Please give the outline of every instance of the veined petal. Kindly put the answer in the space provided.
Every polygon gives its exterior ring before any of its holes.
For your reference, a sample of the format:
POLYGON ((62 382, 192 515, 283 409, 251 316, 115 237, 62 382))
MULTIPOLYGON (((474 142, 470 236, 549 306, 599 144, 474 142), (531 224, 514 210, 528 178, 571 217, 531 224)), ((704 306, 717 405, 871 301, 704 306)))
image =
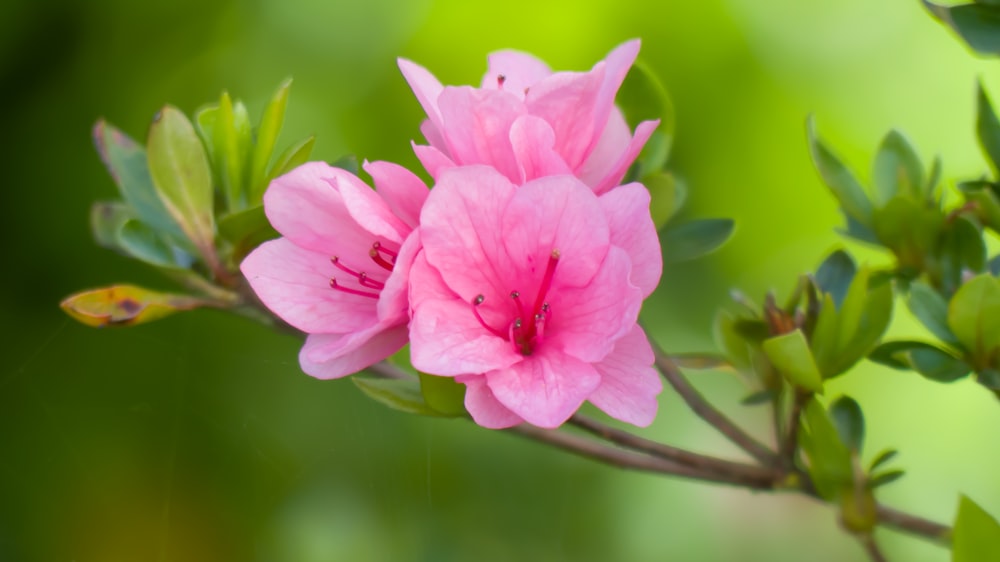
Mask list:
POLYGON ((483 79, 481 88, 486 89, 499 89, 513 93, 523 99, 526 91, 534 84, 553 73, 547 64, 532 55, 523 52, 511 50, 502 50, 489 54, 488 59, 488 70, 483 79))
POLYGON ((575 170, 575 174, 583 181, 592 187, 599 185, 618 163, 624 151, 632 141, 632 132, 622 113, 617 107, 613 107, 605 127, 587 159, 575 170))
POLYGON ((658 373, 652 366, 654 359, 653 352, 645 334, 639 326, 635 325, 629 333, 617 341, 613 350, 604 360, 593 365, 602 377, 601 385, 589 396, 588 400, 613 418, 644 428, 653 422, 658 408, 657 396, 662 390, 662 382, 658 373))
POLYGON ((481 90, 465 86, 461 87, 446 87, 438 99, 444 125, 441 130, 452 160, 461 165, 485 164, 490 165, 515 182, 519 181, 519 173, 509 138, 509 130, 515 119, 526 112, 524 105, 516 96, 503 91, 481 90))
POLYGON ((566 421, 598 386, 601 381, 600 375, 592 365, 564 354, 547 346, 523 361, 507 368, 489 372, 485 375, 487 383, 498 401, 520 417, 536 426, 547 428, 557 427, 566 421))
POLYGON ((301 369, 311 376, 321 379, 338 378, 355 373, 388 357, 403 347, 407 340, 407 328, 405 323, 393 326, 376 325, 362 331, 345 334, 312 334, 308 336, 299 356, 301 369))
POLYGON ((524 100, 530 114, 539 116, 550 124, 555 134, 555 148, 562 156, 571 169, 576 169, 585 159, 595 144, 605 123, 595 123, 595 109, 602 84, 604 80, 604 68, 601 62, 592 71, 584 73, 564 72, 554 74, 531 87, 524 100))
POLYGON ((620 184, 626 173, 659 123, 659 120, 643 121, 638 125, 631 140, 615 163, 606 173, 604 177, 593 186, 595 193, 601 194, 620 184))
POLYGON ((625 42, 614 49, 605 57, 604 77, 595 109, 594 118, 599 127, 598 134, 600 134, 614 106, 614 99, 626 76, 638 55, 641 45, 639 38, 625 42))
POLYGON ((555 273, 559 285, 576 286, 586 285, 594 276, 604 260, 609 246, 609 232, 606 219, 595 196, 589 188, 573 176, 548 176, 528 182, 517 190, 503 212, 502 239, 506 252, 518 274, 519 285, 531 293, 540 283, 553 251, 558 249, 560 257, 555 273))
POLYGON ((430 120, 439 131, 442 127, 442 121, 440 112, 438 108, 438 99, 443 89, 442 84, 425 68, 409 60, 398 58, 397 62, 400 70, 430 120))
POLYGON ((572 171, 559 154, 554 150, 555 136, 550 125, 538 116, 525 115, 518 118, 511 127, 510 134, 510 140, 521 174, 521 183, 544 176, 572 174, 572 171))
POLYGON ((312 333, 340 333, 363 329, 376 323, 376 300, 332 289, 329 285, 330 278, 337 273, 328 256, 301 248, 284 237, 261 244, 241 264, 241 270, 256 294, 266 306, 285 321, 301 331, 312 333))
POLYGON ((338 190, 350 215, 357 224, 376 237, 400 244, 412 229, 393 213, 386 201, 369 186, 349 172, 334 167, 335 175, 330 181, 338 190))
POLYGON ((414 174, 405 168, 397 164, 384 161, 366 162, 363 166, 366 172, 371 175, 377 192, 389 207, 390 211, 411 229, 416 228, 419 223, 420 210, 429 193, 427 186, 414 174))
POLYGON ((632 268, 630 280, 642 291, 643 298, 648 297, 658 285, 662 271, 662 255, 658 235, 649 211, 650 193, 641 183, 631 183, 614 189, 600 196, 599 202, 606 215, 610 229, 610 240, 612 244, 625 250, 631 259, 632 268))
POLYGON ((420 145, 410 142, 415 154, 425 169, 433 178, 437 179, 444 170, 456 167, 456 165, 449 157, 434 146, 420 145))
POLYGON ((412 309, 412 317, 410 322, 411 364, 420 371, 441 376, 482 373, 490 370, 509 366, 523 359, 506 340, 490 332, 476 319, 472 302, 460 298, 449 289, 439 273, 427 262, 426 250, 418 254, 410 271, 410 305, 412 309))
POLYGON ((486 382, 485 377, 478 375, 465 375, 456 377, 455 381, 466 384, 465 407, 477 424, 490 429, 503 429, 517 425, 524 422, 522 418, 508 409, 496 399, 486 382))
POLYGON ((409 313, 409 301, 408 297, 410 270, 421 245, 419 230, 415 230, 404 242, 394 263, 393 271, 386 280, 377 303, 378 319, 383 323, 390 322, 405 321, 409 313))
POLYGON ((583 287, 555 287, 549 294, 552 313, 546 333, 545 346, 554 345, 573 357, 589 363, 603 360, 612 350, 616 341, 625 335, 636 323, 642 300, 642 291, 630 282, 631 261, 623 249, 612 245, 598 271, 589 284, 583 287))

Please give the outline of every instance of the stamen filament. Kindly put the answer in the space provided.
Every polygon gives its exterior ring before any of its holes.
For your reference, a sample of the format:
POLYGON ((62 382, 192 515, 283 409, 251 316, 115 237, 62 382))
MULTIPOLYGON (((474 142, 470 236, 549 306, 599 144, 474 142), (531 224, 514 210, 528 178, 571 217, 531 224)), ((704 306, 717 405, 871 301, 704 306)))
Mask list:
POLYGON ((560 251, 558 249, 554 249, 551 253, 543 279, 537 295, 533 310, 540 310, 544 303, 545 296, 550 288, 556 266, 561 255, 560 251))
POLYGON ((347 293, 370 298, 379 299, 379 293, 371 293, 350 288, 342 286, 337 282, 336 278, 330 278, 330 287, 337 290, 347 293))
POLYGON ((474 315, 483 327, 495 335, 501 338, 505 338, 506 334, 488 325, 479 313, 478 307, 483 303, 485 299, 484 295, 480 294, 472 301, 474 315))
POLYGON ((359 283, 363 286, 379 290, 383 289, 385 285, 383 283, 368 277, 367 273, 363 272, 358 275, 359 283))
POLYGON ((355 277, 360 277, 362 274, 349 268, 341 263, 338 256, 331 257, 331 262, 334 266, 351 275, 355 277))
POLYGON ((389 256, 392 262, 395 263, 398 253, 390 250, 381 246, 380 242, 377 241, 373 243, 372 248, 378 252, 383 253, 389 256))
POLYGON ((379 254, 379 250, 374 247, 369 251, 369 255, 374 262, 383 268, 391 272, 393 268, 393 263, 387 261, 379 254))

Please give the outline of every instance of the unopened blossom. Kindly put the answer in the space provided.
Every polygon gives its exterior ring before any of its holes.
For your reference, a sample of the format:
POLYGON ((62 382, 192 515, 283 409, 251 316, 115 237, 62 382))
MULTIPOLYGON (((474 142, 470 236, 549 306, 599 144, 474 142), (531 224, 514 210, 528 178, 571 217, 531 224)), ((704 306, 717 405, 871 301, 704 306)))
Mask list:
POLYGON ((429 145, 414 145, 415 153, 429 173, 437 179, 444 169, 462 165, 485 164, 497 169, 513 182, 519 184, 547 175, 573 174, 600 194, 618 185, 659 122, 644 121, 632 132, 613 100, 640 49, 640 40, 632 40, 619 46, 587 72, 552 72, 545 63, 526 53, 506 50, 489 55, 489 67, 479 89, 468 86, 443 86, 427 69, 401 58, 398 65, 428 117, 420 128, 429 145))
POLYGON ((478 424, 497 429, 526 421, 541 427, 556 427, 565 421, 587 400, 617 419, 638 425, 648 425, 655 415, 661 382, 652 366, 654 354, 636 319, 642 302, 657 285, 662 267, 659 243, 648 209, 649 194, 641 184, 628 184, 599 197, 574 175, 549 176, 529 181, 520 187, 489 166, 474 166, 444 170, 421 212, 421 246, 410 273, 411 359, 415 368, 429 374, 452 377, 466 385, 465 407, 478 424))
POLYGON ((321 162, 311 162, 273 180, 264 195, 266 217, 283 237, 263 243, 241 262, 241 270, 260 300, 275 314, 292 326, 309 334, 299 356, 303 371, 318 378, 335 378, 354 373, 391 355, 406 343, 408 314, 407 287, 408 270, 420 241, 415 229, 428 189, 415 175, 397 165, 386 162, 365 163, 365 170, 373 177, 377 192, 349 172, 321 162))

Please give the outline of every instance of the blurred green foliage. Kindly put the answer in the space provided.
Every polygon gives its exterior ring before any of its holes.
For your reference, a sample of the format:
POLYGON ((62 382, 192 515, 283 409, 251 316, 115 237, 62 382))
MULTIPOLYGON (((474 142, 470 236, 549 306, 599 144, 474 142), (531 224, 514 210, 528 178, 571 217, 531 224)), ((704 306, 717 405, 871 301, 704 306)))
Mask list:
MULTIPOLYGON (((643 314, 670 352, 711 349, 710 320, 732 286, 757 296, 774 287, 785 293, 841 240, 833 232, 842 219, 810 162, 804 122, 811 111, 850 169, 864 169, 886 130, 903 128, 920 156, 942 155, 945 196, 955 198, 954 179, 982 176, 988 169, 976 145, 974 83, 980 72, 989 92, 1000 91, 995 65, 978 62, 914 0, 709 0, 702 2, 508 2, 504 9, 454 0, 356 3, 309 0, 240 2, 10 1, 0 4, 0 106, 6 108, 0 231, 5 264, 0 294, 4 359, 0 363, 0 560, 34 561, 405 560, 802 560, 861 559, 861 548, 831 525, 832 513, 817 504, 617 471, 457 420, 419 418, 389 411, 362 395, 349 381, 315 381, 298 371, 298 340, 221 312, 196 311, 127 331, 98 331, 74 324, 57 307, 63 295, 124 280, 163 290, 171 286, 156 273, 97 246, 89 237, 89 205, 117 194, 88 138, 93 123, 103 116, 134 138, 145 138, 153 114, 167 102, 190 114, 224 90, 240 94, 252 116, 260 116, 277 83, 295 77, 279 146, 315 134, 314 157, 333 160, 348 152, 416 167, 408 142, 417 136, 421 111, 394 66, 397 55, 422 63, 446 83, 478 82, 490 50, 512 47, 534 52, 557 69, 585 69, 630 36, 644 38, 642 57, 672 95, 677 124, 670 154, 671 169, 687 185, 687 217, 734 217, 738 226, 732 242, 711 258, 671 266, 643 314)), ((991 513, 1000 513, 996 399, 969 380, 947 386, 871 365, 827 383, 829 395, 849 394, 864 408, 867 451, 899 448, 908 476, 879 494, 881 500, 942 521, 950 520, 960 491, 991 513)), ((650 436, 701 451, 738 456, 724 441, 691 417, 677 398, 666 392, 650 436)), ((738 405, 749 389, 728 373, 707 371, 694 380, 719 406, 752 427, 764 428, 761 411, 738 405)), ((945 550, 887 532, 879 537, 893 560, 947 560, 945 550)), ((925 330, 899 306, 890 334, 926 339, 925 330)), ((887 266, 887 257, 850 243, 859 260, 887 266)))

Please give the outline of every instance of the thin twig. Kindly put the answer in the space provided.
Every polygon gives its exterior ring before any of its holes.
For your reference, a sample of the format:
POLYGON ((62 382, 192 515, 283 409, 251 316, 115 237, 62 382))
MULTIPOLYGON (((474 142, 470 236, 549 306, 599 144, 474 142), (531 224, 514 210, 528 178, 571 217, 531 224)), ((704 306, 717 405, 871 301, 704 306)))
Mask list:
POLYGON ((694 412, 728 438, 734 443, 765 466, 776 466, 780 463, 778 456, 772 451, 738 427, 728 418, 713 406, 691 385, 669 357, 656 343, 650 340, 655 356, 655 364, 665 378, 694 412))
POLYGON ((787 433, 779 444, 779 455, 783 467, 786 471, 794 469, 795 465, 795 459, 798 446, 798 437, 801 424, 799 419, 805 405, 812 394, 795 391, 787 424, 787 433))
POLYGON ((950 527, 918 516, 912 515, 884 505, 877 505, 876 511, 879 524, 889 528, 926 538, 944 545, 949 545, 952 531, 950 527))
POLYGON ((858 538, 872 562, 887 562, 887 559, 879 547, 872 534, 859 535, 858 538))

